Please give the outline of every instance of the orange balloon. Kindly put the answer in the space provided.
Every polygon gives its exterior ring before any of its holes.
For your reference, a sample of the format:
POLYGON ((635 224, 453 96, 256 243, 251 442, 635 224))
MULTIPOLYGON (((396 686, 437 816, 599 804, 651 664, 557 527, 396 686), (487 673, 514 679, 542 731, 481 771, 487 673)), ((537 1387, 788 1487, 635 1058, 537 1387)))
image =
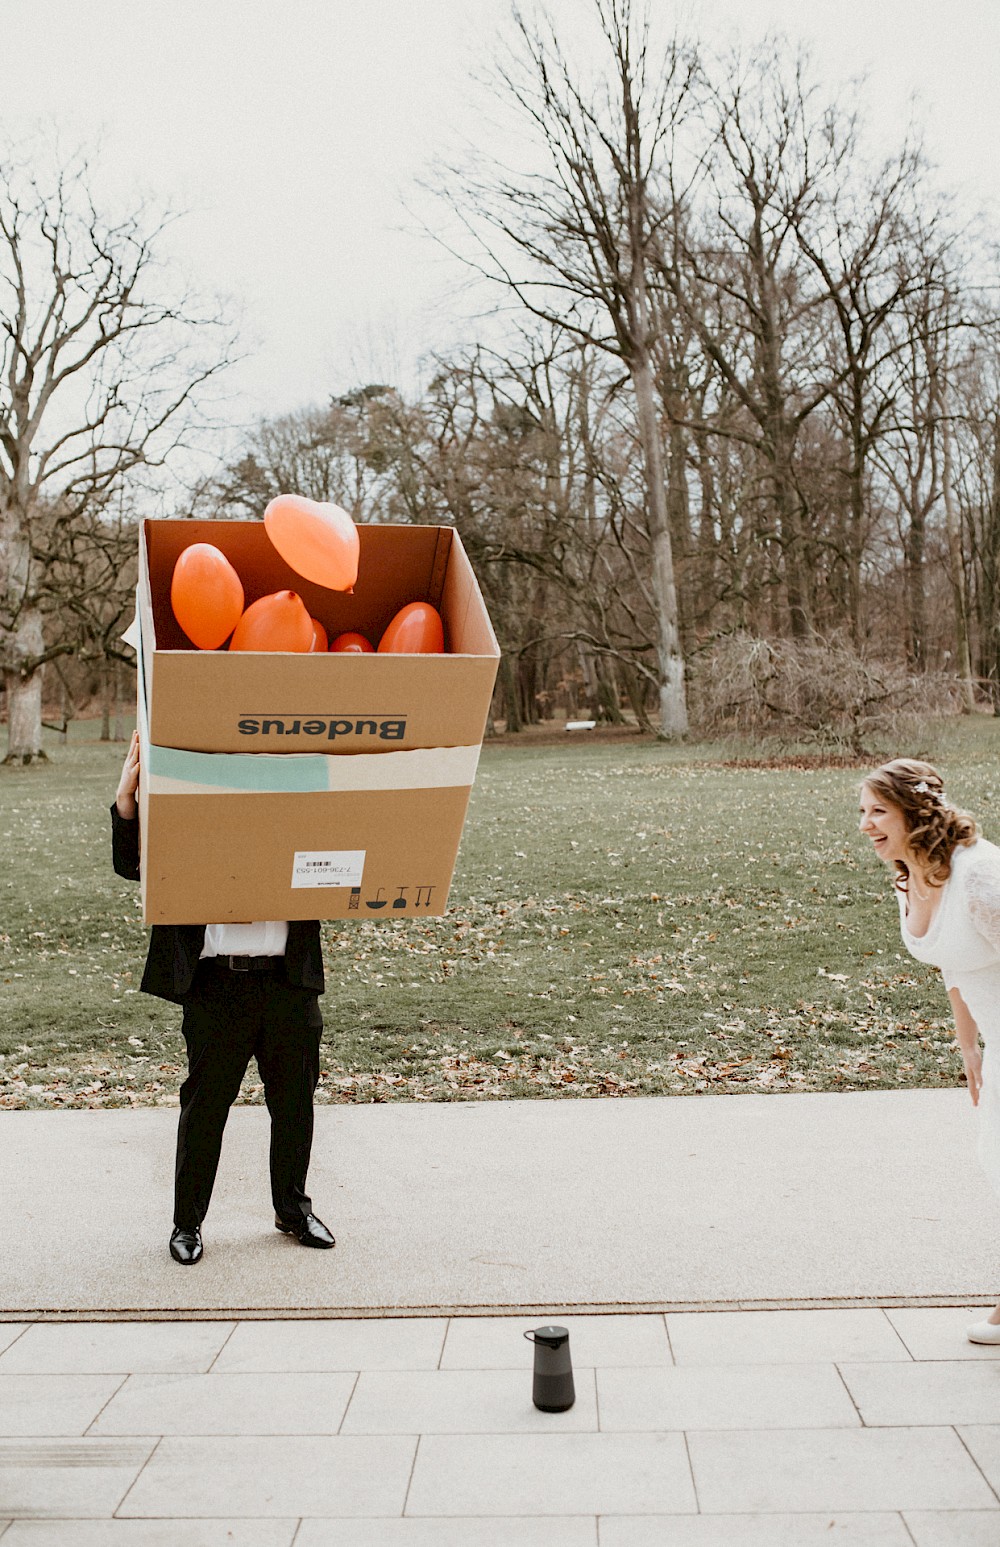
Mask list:
POLYGON ((414 602, 403 607, 390 622, 382 636, 378 648, 379 653, 442 653, 444 648, 443 624, 440 615, 433 606, 425 602, 414 602))
POLYGON ((200 649, 213 650, 222 645, 236 627, 244 609, 244 590, 238 574, 226 556, 216 546, 206 543, 193 543, 182 551, 175 564, 171 584, 171 603, 175 618, 188 638, 200 649))
POLYGON ((317 502, 296 495, 280 495, 269 503, 263 516, 268 536, 280 555, 293 570, 304 578, 334 590, 351 591, 357 578, 360 544, 357 529, 348 513, 334 504, 317 502))
POLYGON ((359 633, 353 632, 345 632, 336 637, 330 644, 329 649, 331 653, 375 653, 374 648, 368 639, 359 633))
POLYGON ((229 646, 229 650, 246 651, 272 651, 310 653, 313 645, 313 631, 312 620, 301 598, 294 591, 284 590, 261 598, 248 607, 237 625, 229 646))
POLYGON ((311 622, 313 631, 313 642, 311 646, 311 652, 326 652, 328 647, 328 635, 323 625, 316 618, 311 618, 311 622))

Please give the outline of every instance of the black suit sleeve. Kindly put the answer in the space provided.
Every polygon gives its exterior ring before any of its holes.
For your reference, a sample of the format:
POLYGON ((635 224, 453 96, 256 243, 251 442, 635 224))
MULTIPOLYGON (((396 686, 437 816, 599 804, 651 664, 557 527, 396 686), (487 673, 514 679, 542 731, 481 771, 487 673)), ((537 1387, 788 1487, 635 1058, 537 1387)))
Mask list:
POLYGON ((129 820, 122 818, 117 809, 117 804, 111 806, 112 828, 112 850, 113 866, 116 873, 126 879, 138 881, 140 876, 139 817, 129 820))

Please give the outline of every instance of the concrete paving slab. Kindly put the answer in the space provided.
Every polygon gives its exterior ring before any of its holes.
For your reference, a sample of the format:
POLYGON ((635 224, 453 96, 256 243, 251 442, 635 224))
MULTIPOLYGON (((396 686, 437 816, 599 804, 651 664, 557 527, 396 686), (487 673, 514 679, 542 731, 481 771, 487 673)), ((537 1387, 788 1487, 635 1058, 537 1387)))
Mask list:
POLYGON ((294 1547, 598 1547, 597 1517, 548 1517, 544 1519, 512 1518, 475 1519, 466 1517, 453 1519, 383 1519, 360 1522, 309 1519, 302 1524, 294 1547))
POLYGON ((402 1514, 417 1441, 409 1437, 317 1437, 257 1436, 196 1438, 168 1437, 160 1442, 151 1460, 116 1512, 121 1517, 211 1518, 243 1515, 250 1518, 330 1516, 357 1517, 402 1514))
POLYGON ((361 1372, 341 1430, 345 1434, 437 1434, 534 1433, 598 1431, 598 1420, 594 1370, 577 1370, 575 1380, 576 1400, 572 1408, 561 1414, 542 1413, 533 1406, 531 1373, 510 1371, 443 1370, 427 1372, 361 1372))
POLYGON ((145 1372, 207 1372, 235 1328, 234 1322, 171 1323, 144 1322, 37 1324, 29 1327, 21 1338, 0 1357, 0 1375, 20 1373, 49 1374, 65 1373, 86 1374, 145 1372))
POLYGON ((1000 1364, 962 1361, 935 1361, 894 1366, 843 1363, 839 1365, 840 1373, 867 1426, 1000 1424, 1000 1364))
POLYGON ((406 1515, 458 1516, 602 1514, 694 1512, 697 1507, 683 1434, 633 1435, 567 1434, 560 1435, 422 1436, 406 1506, 406 1515))
MULTIPOLYGON (((575 1368, 626 1366, 659 1366, 673 1364, 671 1349, 663 1316, 603 1314, 580 1316, 559 1314, 558 1322, 568 1330, 571 1359, 575 1368)), ((539 1325, 539 1317, 484 1317, 454 1317, 449 1324, 441 1360, 441 1369, 532 1369, 533 1349, 522 1333, 539 1325)))
POLYGON ((0 1437, 82 1437, 123 1382, 124 1376, 66 1375, 0 1375, 0 1437))
POLYGON ((865 1513, 840 1515, 820 1514, 716 1515, 704 1517, 662 1516, 637 1519, 603 1517, 600 1523, 600 1547, 799 1547, 914 1547, 901 1516, 896 1513, 865 1513))
POLYGON ((13 1524, 5 1540, 7 1547, 292 1547, 298 1520, 262 1521, 239 1520, 201 1521, 185 1520, 181 1529, 175 1520, 149 1521, 126 1521, 105 1519, 97 1521, 18 1521, 13 1524))
POLYGON ((911 1356, 885 1313, 879 1309, 773 1310, 670 1314, 665 1318, 675 1361, 678 1365, 814 1363, 825 1360, 884 1361, 909 1361, 911 1356))
POLYGON ((691 1433, 686 1437, 702 1513, 820 1512, 996 1508, 1000 1533, 1000 1504, 955 1431, 949 1428, 842 1429, 691 1433))
POLYGON ((996 1494, 1000 1498, 1000 1424, 959 1427, 957 1432, 980 1468, 987 1481, 996 1494))
POLYGON ((108 1435, 332 1435, 338 1433, 357 1378, 352 1374, 316 1374, 300 1373, 179 1375, 151 1374, 130 1376, 103 1410, 90 1432, 108 1435))
POLYGON ((966 1338, 966 1329, 970 1323, 984 1318, 983 1307, 963 1306, 896 1308, 887 1311, 886 1315, 914 1360, 923 1361, 942 1360, 1000 1361, 1000 1345, 971 1344, 966 1338))
POLYGON ((0 1167, 8 1181, 0 1203, 0 1236, 8 1246, 0 1272, 0 1311, 20 1319, 45 1311, 120 1312, 426 1310, 456 1308, 688 1306, 846 1299, 980 1297, 991 1292, 998 1271, 991 1228, 997 1205, 974 1161, 974 1114, 963 1090, 376 1105, 320 1108, 310 1184, 317 1210, 339 1237, 335 1252, 309 1252, 272 1229, 267 1180, 268 1117, 262 1108, 238 1108, 230 1116, 217 1192, 205 1231, 206 1257, 195 1269, 181 1269, 167 1257, 175 1111, 11 1112, 0 1130, 0 1167))
POLYGON ((47 1518, 105 1518, 111 1516, 153 1451, 154 1440, 87 1439, 0 1439, 0 1498, 5 1516, 47 1518))
POLYGON ((432 1317, 409 1319, 400 1318, 276 1321, 243 1321, 227 1342, 214 1367, 217 1372, 284 1371, 434 1370, 438 1367, 448 1325, 446 1319, 432 1317))
POLYGON ((861 1420, 833 1365, 770 1365, 652 1369, 599 1370, 597 1374, 601 1429, 605 1432, 714 1429, 763 1429, 857 1427, 861 1420))
POLYGON ((915 1547, 996 1547, 998 1533, 996 1513, 988 1511, 908 1512, 902 1515, 915 1547))

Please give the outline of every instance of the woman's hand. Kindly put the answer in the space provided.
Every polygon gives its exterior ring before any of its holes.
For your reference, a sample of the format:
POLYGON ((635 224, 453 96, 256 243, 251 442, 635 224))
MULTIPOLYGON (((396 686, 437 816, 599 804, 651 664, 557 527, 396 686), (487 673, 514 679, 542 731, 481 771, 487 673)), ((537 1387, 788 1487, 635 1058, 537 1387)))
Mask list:
POLYGON ((135 820, 138 808, 136 796, 139 783, 139 741, 138 732, 134 730, 126 755, 116 795, 116 807, 119 815, 125 820, 135 820))
POLYGON ((978 1106, 982 1085, 982 1058, 979 1029, 958 988, 953 986, 947 990, 954 1014, 956 1039, 962 1056, 966 1079, 973 1105, 978 1106))
POLYGON ((963 1048, 962 1055, 965 1074, 970 1096, 974 1106, 978 1106, 982 1084, 982 1055, 980 1049, 976 1047, 967 1050, 963 1048))

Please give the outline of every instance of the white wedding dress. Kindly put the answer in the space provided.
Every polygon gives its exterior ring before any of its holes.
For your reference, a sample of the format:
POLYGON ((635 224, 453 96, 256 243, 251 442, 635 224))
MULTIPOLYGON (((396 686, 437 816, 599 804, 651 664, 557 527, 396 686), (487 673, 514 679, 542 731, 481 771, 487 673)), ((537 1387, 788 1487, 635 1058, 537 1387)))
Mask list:
POLYGON ((981 837, 969 846, 957 846, 952 853, 950 874, 927 934, 915 937, 908 931, 904 893, 898 892, 902 939, 910 955, 941 970, 946 988, 957 988, 977 1025, 984 1045, 982 1088, 979 1105, 979 1159, 994 1188, 1000 1193, 1000 848, 981 837))

